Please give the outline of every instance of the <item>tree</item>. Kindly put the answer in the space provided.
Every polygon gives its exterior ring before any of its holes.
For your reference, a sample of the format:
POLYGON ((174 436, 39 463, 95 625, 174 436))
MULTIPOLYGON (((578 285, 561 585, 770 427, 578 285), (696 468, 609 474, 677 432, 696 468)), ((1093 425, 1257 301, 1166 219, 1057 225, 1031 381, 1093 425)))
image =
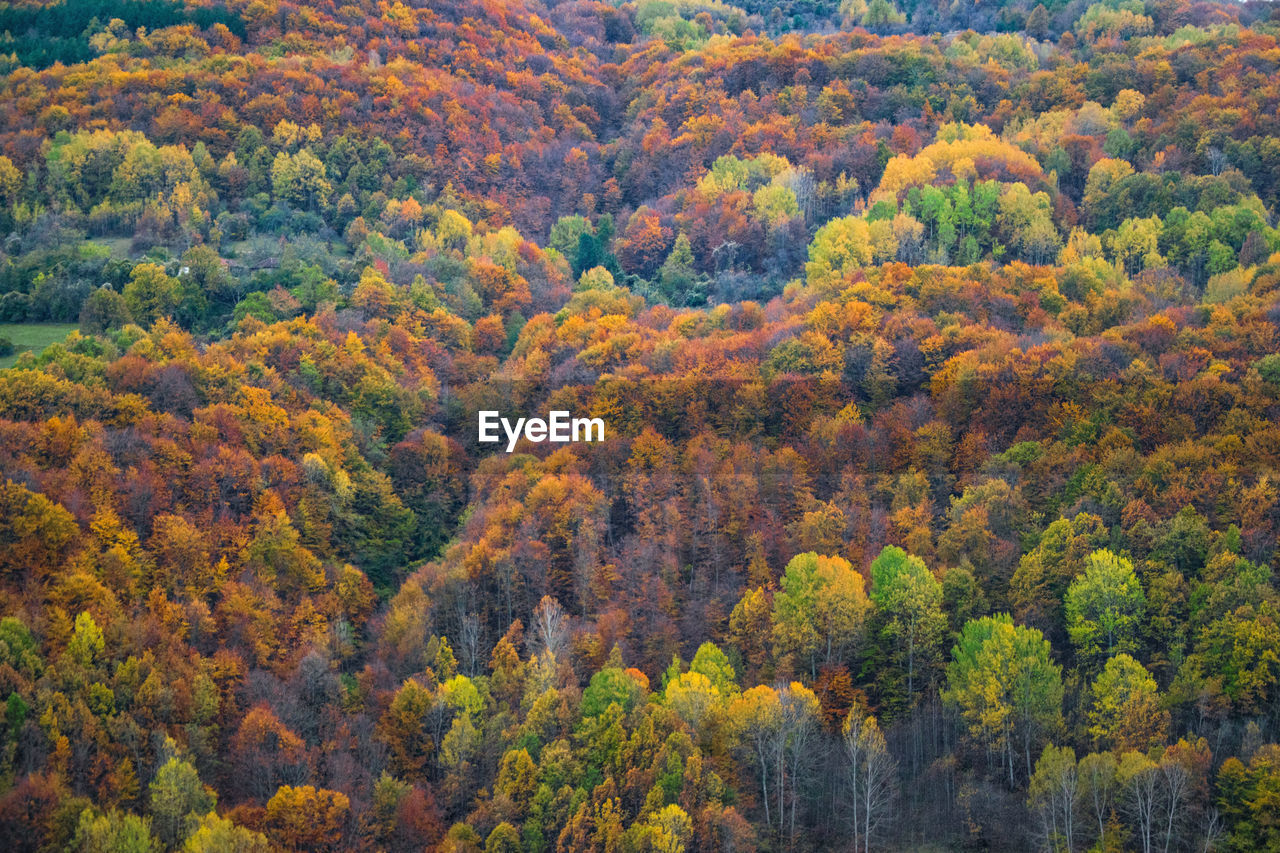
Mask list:
POLYGON ((1127 654, 1121 653, 1109 660, 1092 685, 1093 703, 1088 715, 1089 723, 1088 732, 1097 742, 1114 746, 1118 750, 1146 750, 1163 742, 1169 723, 1169 712, 1161 708, 1159 693, 1155 680, 1140 663, 1127 654))
POLYGON ((23 175, 14 165, 12 161, 6 156, 0 154, 0 197, 8 208, 12 208, 17 202, 23 181, 23 175))
POLYGON ((1280 842, 1280 826, 1275 819, 1277 797, 1280 796, 1280 745, 1266 744, 1259 748, 1250 759, 1247 767, 1236 757, 1227 758, 1217 773, 1217 802, 1230 829, 1227 841, 1231 848, 1237 850, 1275 850, 1280 842))
POLYGON ((1190 741, 1183 739, 1165 749, 1158 763, 1160 777, 1164 824, 1163 852, 1175 848, 1175 841, 1181 841, 1182 834, 1204 807, 1204 801, 1207 797, 1207 783, 1212 757, 1205 738, 1194 738, 1190 741))
POLYGON ((663 225, 657 213, 646 207, 642 207, 632 215, 618 240, 617 249, 618 259, 627 271, 644 276, 651 275, 670 251, 674 237, 671 229, 663 225))
POLYGON ((867 10, 861 20, 862 25, 873 31, 904 23, 906 19, 905 15, 897 10, 893 3, 888 0, 870 0, 867 6, 867 10))
POLYGON ((700 731, 709 713, 723 702, 725 697, 706 675, 695 671, 680 674, 669 681, 664 692, 664 703, 670 708, 696 732, 700 731))
POLYGON ((690 671, 704 675, 722 696, 729 697, 740 692, 734 667, 723 651, 712 642, 704 642, 697 650, 690 664, 690 671))
POLYGON ((579 215, 561 216, 551 227, 547 245, 557 250, 573 265, 581 236, 594 234, 590 221, 579 215))
POLYGON ((312 211, 327 205, 333 187, 327 179, 323 163, 305 148, 291 155, 282 151, 277 154, 271 169, 271 178, 273 193, 279 199, 312 211))
POLYGON ((1043 631, 1051 638, 1062 640, 1062 627, 1065 622, 1064 605, 1067 589, 1083 568, 1089 554, 1106 542, 1109 532, 1101 517, 1081 512, 1072 519, 1058 518, 1045 529, 1034 549, 1023 555, 1011 581, 1011 595, 1017 619, 1043 631))
POLYGON ((1051 218, 1052 208, 1048 195, 1043 192, 1032 194, 1025 184, 1019 182, 1005 186, 999 197, 997 223, 1001 239, 1023 259, 1033 264, 1047 263, 1055 258, 1061 245, 1061 240, 1051 218))
POLYGON ((74 516, 60 504, 19 484, 6 479, 0 489, 0 577, 20 581, 28 577, 43 581, 60 565, 78 530, 74 516))
POLYGON ((149 785, 151 814, 155 831, 161 842, 169 849, 177 847, 199 824, 202 818, 212 811, 216 802, 216 795, 202 784, 195 768, 189 763, 174 756, 162 765, 149 785))
POLYGON ((300 737, 285 726, 266 705, 256 705, 246 713, 231 741, 229 763, 232 767, 237 788, 245 794, 261 801, 272 795, 280 784, 300 783, 308 773, 305 745, 300 737))
POLYGON ((684 853, 691 839, 693 827, 690 817, 680 806, 672 804, 651 815, 646 824, 646 833, 650 847, 656 853, 684 853))
POLYGON ((1195 659, 1201 661, 1206 671, 1215 673, 1221 680, 1223 691, 1234 707, 1245 713, 1257 713, 1275 704, 1280 678, 1280 614, 1274 604, 1264 600, 1256 606, 1244 604, 1212 622, 1202 630, 1198 639, 1195 659))
POLYGON ((1077 774, 1081 797, 1088 813, 1097 825, 1097 847, 1107 849, 1106 831, 1112 810, 1116 789, 1118 768, 1115 756, 1111 751, 1099 753, 1090 753, 1080 759, 1077 774))
POLYGON ((1036 5, 1027 18, 1025 28, 1026 34, 1036 39, 1045 40, 1049 35, 1049 18, 1045 7, 1042 3, 1036 5))
POLYGON ((1070 747, 1058 748, 1049 743, 1037 762, 1029 786, 1028 805, 1039 814, 1047 848, 1054 853, 1060 850, 1071 853, 1075 845, 1075 818, 1081 790, 1075 753, 1070 747))
POLYGON ((844 723, 842 731, 845 751, 850 763, 850 777, 849 812, 853 828, 853 848, 856 853, 869 853, 873 843, 890 819, 890 811, 897 792, 897 763, 890 753, 875 718, 867 713, 859 704, 854 705, 844 723))
POLYGON ((1032 774, 1031 751, 1038 741, 1061 724, 1062 686, 1060 668, 1051 661, 1049 646, 1039 631, 1015 625, 1007 613, 977 619, 966 623, 952 652, 952 661, 947 668, 947 688, 943 694, 944 701, 958 709, 967 725, 969 736, 986 746, 989 755, 998 752, 1006 769, 1010 788, 1016 784, 1014 757, 1019 750, 1023 753, 1027 777, 1032 774))
POLYGON ((288 850, 325 851, 342 849, 350 805, 347 796, 339 792, 308 786, 298 787, 282 786, 267 804, 265 817, 268 834, 272 841, 288 850))
MULTIPOLYGON (((1158 239, 1162 224, 1157 216, 1144 219, 1132 218, 1124 220, 1109 241, 1114 260, 1131 276, 1146 269, 1164 265, 1164 260, 1157 250, 1158 239)), ((1231 265, 1235 262, 1234 253, 1230 253, 1231 265)))
POLYGON ((113 809, 105 813, 97 813, 91 809, 85 809, 80 815, 71 848, 82 853, 159 853, 164 848, 150 832, 150 820, 113 809))
MULTIPOLYGON (((206 244, 191 247, 182 257, 182 264, 185 269, 181 277, 184 302, 197 301, 208 306, 212 315, 221 316, 234 302, 237 282, 228 270, 227 265, 213 248, 206 244)), ((298 277, 305 280, 310 272, 319 273, 318 268, 307 266, 299 272, 298 277)), ((184 304, 182 314, 190 310, 184 304)))
POLYGON ((519 834, 512 824, 504 821, 493 828, 485 842, 484 853, 520 853, 522 847, 519 834))
POLYGON ((816 677, 819 663, 831 663, 845 659, 847 653, 860 647, 869 606, 862 576, 842 557, 829 557, 810 552, 795 556, 788 564, 781 580, 781 590, 774 597, 774 640, 782 652, 795 654, 802 660, 807 659, 812 676, 816 677))
POLYGON ((733 667, 724 653, 714 644, 707 642, 700 646, 691 664, 688 672, 676 674, 667 681, 664 692, 664 702, 695 730, 699 731, 709 714, 722 708, 740 692, 733 667))
POLYGON ((66 658, 82 670, 90 670, 101 660, 105 647, 105 639, 102 631, 89 612, 85 611, 77 615, 73 633, 66 647, 66 658))
POLYGON ((870 264, 872 260, 871 236, 867 221, 858 217, 843 217, 831 221, 818 230, 809 246, 809 260, 805 267, 806 279, 811 285, 835 290, 852 273, 870 264))
POLYGON ((673 304, 683 305, 688 294, 695 282, 694 260, 689 239, 683 232, 676 237, 672 250, 658 271, 658 281, 662 292, 673 304))
POLYGON ((551 595, 544 595, 540 600, 533 614, 531 629, 538 644, 539 652, 562 658, 568 642, 570 627, 568 617, 560 603, 551 595))
POLYGON ((773 633, 771 598, 761 586, 745 592, 730 614, 729 627, 730 640, 739 653, 744 664, 744 681, 758 678, 765 666, 768 658, 768 645, 773 633))
POLYGON ((1128 751, 1119 758, 1117 773, 1123 810, 1132 822, 1143 853, 1152 853, 1156 823, 1160 782, 1160 773, 1157 764, 1141 752, 1128 751))
POLYGON ((789 826, 793 839, 800 790, 810 769, 812 741, 818 733, 821 708, 816 696, 802 685, 794 682, 778 691, 762 685, 746 691, 731 704, 729 712, 730 725, 758 771, 766 825, 782 830, 789 826))
POLYGON ((83 305, 79 317, 80 331, 85 334, 101 334, 109 330, 123 326, 132 320, 125 298, 114 290, 104 286, 93 291, 83 305))
POLYGON ((428 727, 428 717, 436 704, 431 692, 415 679, 408 679, 396 693, 380 721, 381 734, 389 749, 392 769, 399 777, 411 779, 424 777, 428 764, 438 745, 428 727))
POLYGON ((151 263, 144 263, 135 266, 123 291, 123 297, 129 312, 134 321, 144 326, 149 326, 162 317, 170 316, 179 303, 180 287, 178 280, 167 275, 161 266, 151 263))
MULTIPOLYGON (((940 662, 940 650, 947 623, 941 608, 943 587, 922 560, 894 546, 886 546, 871 565, 871 600, 876 607, 875 620, 880 626, 881 649, 885 649, 897 672, 905 674, 905 692, 902 696, 901 707, 908 708, 914 704, 917 684, 928 684, 932 679, 935 668, 940 662)), ((886 693, 893 695, 899 691, 891 683, 886 693)))
POLYGON ((788 788, 781 776, 778 784, 780 827, 788 800, 790 804, 789 833, 791 844, 795 843, 797 814, 800 796, 809 776, 814 758, 813 749, 820 730, 821 707, 814 693, 799 683, 793 682, 778 692, 780 703, 780 727, 782 754, 786 780, 789 784, 789 796, 782 796, 788 788))
POLYGON ((1083 663, 1093 669, 1116 652, 1133 652, 1139 648, 1141 624, 1146 605, 1146 599, 1131 562, 1104 548, 1089 554, 1084 573, 1068 587, 1065 602, 1068 633, 1083 663))
POLYGON ((220 817, 213 811, 203 816, 194 832, 188 837, 182 846, 183 853, 270 853, 271 847, 266 837, 262 834, 237 825, 228 819, 220 817))

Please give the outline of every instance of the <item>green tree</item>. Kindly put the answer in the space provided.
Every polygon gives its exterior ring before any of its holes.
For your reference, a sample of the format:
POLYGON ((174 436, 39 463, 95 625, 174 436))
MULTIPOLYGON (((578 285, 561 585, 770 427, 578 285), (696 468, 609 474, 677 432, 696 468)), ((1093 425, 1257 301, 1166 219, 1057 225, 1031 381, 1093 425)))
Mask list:
POLYGON ((195 830, 203 817, 212 811, 216 803, 216 795, 202 784, 194 766, 174 756, 158 769, 149 786, 151 814, 155 831, 160 840, 170 849, 176 847, 195 830))
POLYGON ((44 663, 38 643, 25 623, 16 616, 7 616, 0 619, 0 666, 10 667, 19 674, 33 679, 43 673, 44 663))
MULTIPOLYGON (((1110 238, 1109 245, 1114 258, 1130 276, 1146 269, 1162 266, 1165 261, 1157 250, 1158 240, 1162 225, 1159 218, 1154 216, 1146 219, 1131 218, 1124 221, 1110 238)), ((1231 266, 1235 263, 1234 253, 1230 253, 1231 266)))
POLYGON ((132 320, 125 298, 110 287, 103 286, 93 291, 85 301, 79 316, 80 329, 82 333, 92 335, 101 334, 111 329, 121 327, 132 320))
POLYGON ((1035 548, 1023 555, 1011 581, 1011 597, 1014 607, 1014 615, 1025 624, 1038 628, 1053 640, 1063 641, 1064 599, 1072 580, 1081 573, 1089 554, 1103 545, 1108 539, 1109 531, 1099 516, 1081 512, 1072 519, 1060 518, 1051 523, 1041 536, 1035 548))
POLYGON ((1011 788, 1016 784, 1015 754, 1022 751, 1028 778, 1032 773, 1031 752, 1043 738, 1061 725, 1063 688, 1060 668, 1051 661, 1049 645, 1038 630, 1015 625, 1009 614, 998 614, 967 622, 952 652, 952 661, 947 668, 947 687, 943 694, 944 701, 959 710, 968 728, 969 736, 1001 756, 1011 788))
POLYGON ((167 275, 158 264, 144 263, 136 266, 123 290, 123 296, 128 310, 134 321, 148 327, 160 318, 172 315, 180 300, 181 290, 178 280, 167 275))
POLYGON ((519 853, 523 850, 518 830, 510 823, 505 821, 495 826, 486 840, 484 849, 485 853, 519 853))
POLYGON ((892 663, 888 670, 879 669, 882 688, 889 695, 898 697, 896 704, 901 708, 911 707, 915 700, 917 686, 929 684, 941 660, 941 645, 948 625, 942 609, 943 587, 921 559, 895 546, 886 546, 871 565, 871 600, 876 608, 874 620, 880 627, 879 634, 882 641, 878 646, 892 663))
POLYGON ((81 813, 71 848, 79 853, 159 853, 163 848, 151 832, 149 819, 113 809, 105 813, 97 813, 90 808, 81 813))
POLYGON ((832 220, 817 231, 809 247, 809 259, 806 265, 806 278, 810 285, 830 290, 836 290, 846 278, 872 262, 871 235, 867 221, 860 217, 849 216, 832 220))
POLYGON ((890 0, 871 0, 861 20, 862 25, 872 30, 880 29, 905 23, 907 17, 898 10, 890 0))
POLYGON ((309 210, 325 207, 332 192, 332 186, 327 179, 324 164, 307 149, 303 149, 291 155, 282 151, 277 154, 271 169, 272 188, 276 198, 309 210))
POLYGON ((1007 184, 999 196, 996 221, 1001 239, 1025 260, 1034 264, 1048 263, 1055 258, 1061 245, 1061 240, 1051 218, 1053 205, 1045 192, 1031 193, 1024 183, 1007 184))
POLYGON ((680 233, 677 237, 670 253, 658 272, 658 282, 664 296, 674 304, 682 305, 696 280, 691 243, 685 233, 680 233))
POLYGON ((727 656, 718 646, 710 642, 704 642, 698 649, 690 665, 690 671, 704 675, 722 696, 729 697, 737 693, 739 689, 734 668, 727 656))
POLYGON ((1068 632, 1083 665, 1094 670, 1108 657, 1119 652, 1133 652, 1139 648, 1142 620, 1146 607, 1146 598, 1131 562, 1104 548, 1087 556, 1084 573, 1073 581, 1067 591, 1065 605, 1068 632))
POLYGON ((180 314, 185 320, 189 316, 189 322, 206 321, 202 314, 207 311, 217 316, 223 315, 235 302, 236 282, 215 250, 205 244, 190 248, 182 257, 182 264, 185 269, 181 278, 184 305, 180 314))
POLYGON ((1237 757, 1228 758, 1218 771, 1217 786, 1217 803, 1229 828, 1228 849, 1236 851, 1272 851, 1280 849, 1280 821, 1276 820, 1277 804, 1280 800, 1280 746, 1266 743, 1250 757, 1247 768, 1237 757))
POLYGON ((1271 601, 1262 601, 1259 605, 1243 604, 1206 626, 1198 639, 1195 659, 1203 663, 1206 672, 1212 672, 1220 679, 1223 691, 1236 709, 1246 714, 1262 713, 1265 708, 1274 707, 1280 683, 1280 612, 1271 601))
POLYGON ((67 646, 66 654, 69 659, 82 669, 90 669, 100 660, 105 648, 104 634, 89 612, 85 611, 78 614, 75 621, 74 632, 67 646))

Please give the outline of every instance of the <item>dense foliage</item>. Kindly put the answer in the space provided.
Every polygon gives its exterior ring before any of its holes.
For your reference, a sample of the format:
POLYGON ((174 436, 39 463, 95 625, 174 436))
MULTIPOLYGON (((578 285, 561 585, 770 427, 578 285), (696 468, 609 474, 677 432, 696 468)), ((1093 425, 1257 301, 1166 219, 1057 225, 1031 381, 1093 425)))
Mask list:
POLYGON ((1280 21, 1269 5, 1145 0, 996 4, 678 0, 495 3, 67 0, 0 7, 0 322, 78 322, 81 331, 0 373, 0 849, 45 851, 935 849, 1280 850, 1280 595, 1274 577, 1280 533, 1280 21), (483 408, 524 416, 561 408, 608 424, 603 444, 479 444, 475 416, 483 408))

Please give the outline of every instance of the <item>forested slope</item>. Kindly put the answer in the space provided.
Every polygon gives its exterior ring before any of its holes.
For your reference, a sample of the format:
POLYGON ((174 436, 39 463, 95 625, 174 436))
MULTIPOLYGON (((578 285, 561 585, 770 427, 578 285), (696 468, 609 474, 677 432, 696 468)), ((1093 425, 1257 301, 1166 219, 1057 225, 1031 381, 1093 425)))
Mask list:
POLYGON ((1 8, 0 322, 79 322, 80 332, 0 374, 0 848, 16 850, 596 850, 837 849, 1264 850, 1280 846, 1280 598, 1273 575, 1280 524, 1280 27, 1269 5, 1117 1, 1029 6, 675 2, 66 3, 1 8), (606 422, 604 443, 504 447, 477 442, 478 410, 532 417, 557 408, 606 422))

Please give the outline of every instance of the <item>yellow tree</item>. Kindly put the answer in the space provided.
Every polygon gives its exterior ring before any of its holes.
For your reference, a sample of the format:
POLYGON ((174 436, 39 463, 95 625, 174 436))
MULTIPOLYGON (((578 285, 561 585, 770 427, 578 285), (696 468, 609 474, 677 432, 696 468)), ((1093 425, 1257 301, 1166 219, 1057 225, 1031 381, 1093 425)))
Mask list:
POLYGON ((866 618, 870 607, 863 578, 846 559, 836 556, 829 557, 810 552, 793 557, 781 578, 781 590, 774 597, 774 641, 782 653, 790 653, 808 662, 812 677, 816 677, 818 665, 841 661, 859 649, 863 639, 866 618))
POLYGON ((1170 721, 1169 712, 1161 708, 1159 693, 1155 680, 1143 665, 1127 654, 1121 653, 1108 660, 1103 670, 1094 681, 1092 688, 1093 702, 1088 714, 1088 732, 1099 744, 1112 746, 1118 750, 1134 749, 1144 751, 1164 741, 1170 721))
POLYGON ((766 825, 779 831, 788 829, 794 842, 799 793, 812 766, 814 748, 820 731, 821 707, 815 693, 798 683, 794 682, 777 690, 766 686, 759 686, 746 691, 730 705, 728 713, 731 727, 738 736, 740 745, 758 771, 766 825))
POLYGON ((282 786, 267 804, 265 817, 268 834, 272 841, 287 850, 326 851, 341 849, 350 808, 348 797, 340 792, 308 786, 294 787, 282 786))

